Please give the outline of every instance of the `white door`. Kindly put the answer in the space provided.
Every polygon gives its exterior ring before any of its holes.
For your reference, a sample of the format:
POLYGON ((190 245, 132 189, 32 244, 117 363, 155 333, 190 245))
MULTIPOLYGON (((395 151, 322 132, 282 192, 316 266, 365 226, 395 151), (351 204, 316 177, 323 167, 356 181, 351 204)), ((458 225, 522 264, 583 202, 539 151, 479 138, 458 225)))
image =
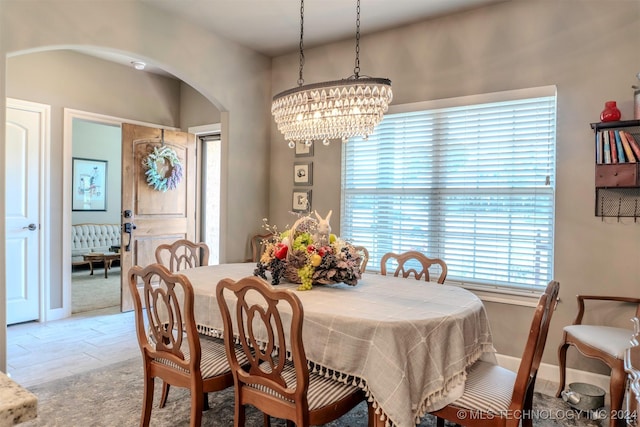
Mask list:
POLYGON ((6 245, 7 323, 11 324, 39 319, 40 291, 40 231, 39 217, 40 213, 40 148, 44 146, 45 130, 45 117, 41 105, 9 100, 7 104, 6 125, 6 245))

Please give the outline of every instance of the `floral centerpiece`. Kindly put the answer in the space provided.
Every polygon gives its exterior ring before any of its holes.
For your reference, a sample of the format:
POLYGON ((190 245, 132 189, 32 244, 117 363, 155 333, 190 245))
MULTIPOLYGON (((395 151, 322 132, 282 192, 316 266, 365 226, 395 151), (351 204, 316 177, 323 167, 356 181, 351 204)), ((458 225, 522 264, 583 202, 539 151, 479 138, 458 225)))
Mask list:
POLYGON ((282 279, 299 284, 298 290, 311 290, 314 284, 325 284, 344 283, 355 287, 361 276, 360 267, 361 257, 358 251, 349 243, 332 234, 329 222, 331 210, 325 219, 316 213, 317 220, 308 215, 299 218, 290 229, 279 234, 276 227, 269 226, 265 218, 263 227, 275 236, 265 242, 265 249, 257 264, 254 275, 267 279, 267 271, 271 272, 271 281, 273 285, 279 284, 282 279))

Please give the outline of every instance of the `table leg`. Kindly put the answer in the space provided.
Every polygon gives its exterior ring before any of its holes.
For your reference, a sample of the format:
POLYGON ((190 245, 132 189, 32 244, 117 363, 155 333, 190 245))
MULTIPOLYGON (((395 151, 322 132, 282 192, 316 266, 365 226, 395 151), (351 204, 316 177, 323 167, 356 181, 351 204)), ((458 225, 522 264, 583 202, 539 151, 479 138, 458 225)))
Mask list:
POLYGON ((110 261, 105 257, 103 261, 104 263, 105 275, 105 279, 108 278, 108 270, 110 265, 110 261))
POLYGON ((91 261, 89 261, 90 269, 90 275, 93 275, 94 274, 93 267, 93 262, 91 261))

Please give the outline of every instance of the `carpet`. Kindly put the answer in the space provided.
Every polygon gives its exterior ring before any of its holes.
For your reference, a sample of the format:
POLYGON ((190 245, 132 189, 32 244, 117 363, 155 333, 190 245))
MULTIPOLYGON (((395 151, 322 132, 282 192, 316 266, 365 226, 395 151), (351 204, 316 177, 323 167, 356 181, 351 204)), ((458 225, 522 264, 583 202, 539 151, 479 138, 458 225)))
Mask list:
MULTIPOLYGON (((21 425, 26 427, 43 426, 76 427, 84 426, 101 427, 139 426, 143 388, 141 359, 135 358, 102 368, 49 382, 28 388, 38 397, 38 418, 21 425)), ((541 427, 571 426, 584 427, 603 427, 608 425, 607 420, 594 420, 580 416, 569 408, 565 402, 558 398, 536 393, 534 399, 534 426, 541 427)), ((190 398, 187 389, 172 388, 165 408, 158 408, 161 388, 160 381, 156 381, 154 403, 150 425, 154 427, 177 427, 189 425, 190 398)), ((233 427, 233 387, 223 391, 209 394, 210 410, 204 412, 202 426, 221 427, 233 427)), ((326 425, 332 427, 363 427, 367 425, 367 406, 362 403, 340 419, 326 425)), ((252 408, 247 408, 247 427, 262 426, 262 414, 252 408)), ((435 427, 435 417, 425 416, 419 427, 435 427)), ((285 426, 284 421, 274 419, 273 426, 285 426)))
POLYGON ((119 266, 113 266, 108 273, 108 278, 104 278, 104 270, 100 264, 94 270, 94 275, 90 275, 88 268, 86 269, 79 269, 72 272, 72 314, 95 310, 120 305, 120 274, 121 270, 119 266))

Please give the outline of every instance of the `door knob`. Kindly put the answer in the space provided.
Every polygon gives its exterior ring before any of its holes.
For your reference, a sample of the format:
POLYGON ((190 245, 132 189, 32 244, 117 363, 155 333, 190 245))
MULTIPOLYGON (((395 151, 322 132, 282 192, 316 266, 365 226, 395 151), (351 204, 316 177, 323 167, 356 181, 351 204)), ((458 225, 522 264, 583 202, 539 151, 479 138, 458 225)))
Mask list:
POLYGON ((33 223, 32 223, 25 227, 21 227, 24 229, 27 229, 31 231, 33 231, 37 229, 37 226, 33 223))

